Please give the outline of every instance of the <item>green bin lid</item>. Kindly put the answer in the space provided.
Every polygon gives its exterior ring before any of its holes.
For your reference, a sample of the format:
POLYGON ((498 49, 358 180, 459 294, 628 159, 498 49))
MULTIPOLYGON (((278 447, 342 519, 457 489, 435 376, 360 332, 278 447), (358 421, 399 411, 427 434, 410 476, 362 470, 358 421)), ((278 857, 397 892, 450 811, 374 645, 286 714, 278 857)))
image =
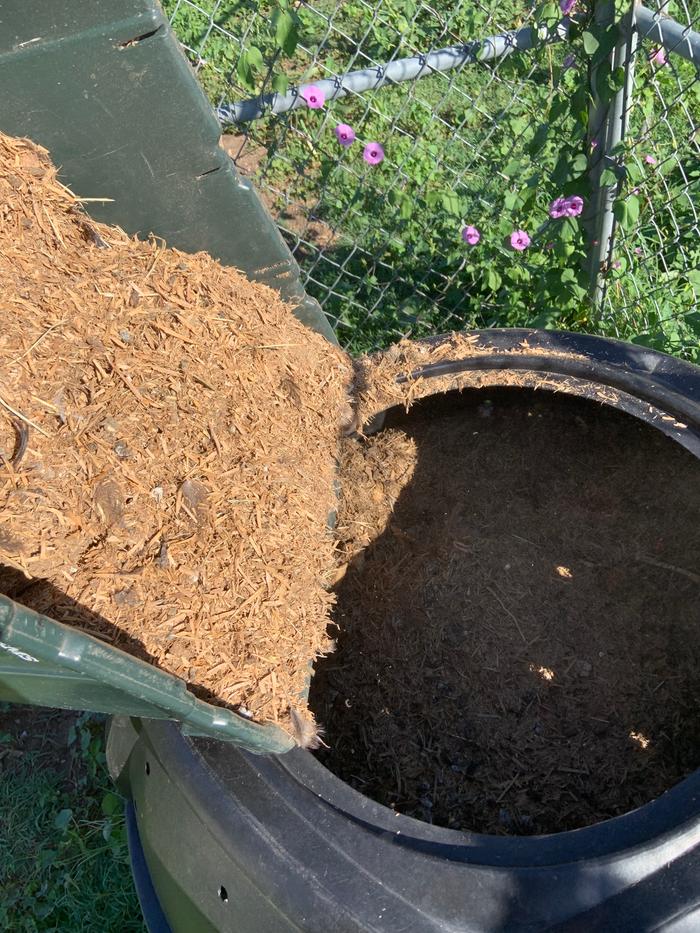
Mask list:
POLYGON ((294 740, 277 726, 257 724, 228 709, 218 707, 197 698, 188 691, 184 681, 70 626, 60 623, 19 604, 7 597, 0 595, 0 699, 13 702, 179 721, 185 733, 229 741, 259 754, 282 753, 294 747, 294 740))

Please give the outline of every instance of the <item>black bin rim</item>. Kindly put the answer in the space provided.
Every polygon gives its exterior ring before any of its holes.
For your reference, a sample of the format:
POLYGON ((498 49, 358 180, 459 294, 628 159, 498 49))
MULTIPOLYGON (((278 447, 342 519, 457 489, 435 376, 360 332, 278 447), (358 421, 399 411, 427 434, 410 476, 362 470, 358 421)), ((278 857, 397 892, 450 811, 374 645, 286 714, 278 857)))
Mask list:
MULTIPOLYGON (((508 376, 514 372, 551 377, 558 387, 547 390, 586 398, 625 412, 656 428, 700 459, 700 366, 650 348, 611 338, 561 331, 521 328, 494 328, 459 332, 476 338, 475 347, 487 352, 444 358, 399 377, 400 381, 420 377, 427 379, 471 373, 490 373, 488 388, 514 386, 508 376), (498 372, 505 374, 500 384, 498 372)), ((415 845, 443 858, 480 862, 485 865, 521 867, 554 865, 583 858, 605 858, 647 847, 651 839, 661 846, 665 838, 677 845, 686 837, 689 845, 700 841, 700 768, 655 799, 631 811, 585 827, 543 835, 523 836, 499 836, 437 827, 396 812, 364 796, 337 777, 309 753, 296 750, 282 758, 291 776, 352 818, 381 832, 402 833, 405 845, 415 845), (329 787, 328 774, 338 786, 329 787)), ((442 335, 417 341, 435 347, 450 340, 452 335, 442 335)), ((439 392, 450 391, 441 385, 439 392)))
MULTIPOLYGON (((473 354, 462 356, 457 349, 454 355, 415 369, 399 377, 400 383, 417 378, 458 377, 463 374, 489 373, 488 387, 513 387, 512 373, 533 377, 530 386, 537 388, 537 377, 547 376, 551 390, 587 398, 628 413, 653 426, 700 458, 700 366, 650 348, 615 339, 571 332, 521 328, 494 328, 460 332, 464 336, 474 338, 473 354), (502 383, 497 377, 503 373, 502 383)), ((434 347, 450 342, 452 335, 440 335, 415 342, 434 347)), ((479 389, 478 378, 473 386, 479 389)))

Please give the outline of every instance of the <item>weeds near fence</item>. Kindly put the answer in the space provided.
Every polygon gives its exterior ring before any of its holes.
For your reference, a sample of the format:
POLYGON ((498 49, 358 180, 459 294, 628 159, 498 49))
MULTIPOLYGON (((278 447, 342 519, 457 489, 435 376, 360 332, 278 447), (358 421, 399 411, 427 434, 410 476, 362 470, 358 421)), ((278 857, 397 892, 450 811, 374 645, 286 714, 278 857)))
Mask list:
MULTIPOLYGON (((345 345, 356 351, 384 345, 402 335, 419 336, 455 328, 493 325, 558 327, 609 334, 699 359, 700 318, 697 314, 700 170, 697 124, 700 102, 697 67, 670 52, 661 60, 648 41, 620 69, 609 66, 630 3, 609 3, 609 19, 600 16, 601 4, 496 2, 389 0, 318 0, 309 3, 167 0, 172 23, 215 106, 342 76, 359 69, 380 68, 390 62, 530 26, 536 39, 532 49, 326 102, 320 110, 304 107, 230 128, 234 158, 249 169, 299 262, 307 290, 319 300, 345 345), (628 137, 606 156, 602 182, 612 190, 617 230, 613 251, 601 259, 599 295, 592 301, 590 259, 597 219, 591 216, 591 167, 602 154, 591 126, 592 88, 605 108, 621 92, 629 66, 634 65, 634 87, 627 106, 628 137), (363 161, 361 148, 371 140, 382 144, 386 159, 374 166, 363 161), (583 211, 557 217, 556 199, 581 198, 583 211), (333 129, 340 123, 351 126, 357 138, 351 146, 341 146, 333 129), (562 26, 567 41, 548 41, 562 26), (465 227, 479 232, 464 240, 465 227)), ((689 25, 696 23, 700 2, 663 5, 689 25)))

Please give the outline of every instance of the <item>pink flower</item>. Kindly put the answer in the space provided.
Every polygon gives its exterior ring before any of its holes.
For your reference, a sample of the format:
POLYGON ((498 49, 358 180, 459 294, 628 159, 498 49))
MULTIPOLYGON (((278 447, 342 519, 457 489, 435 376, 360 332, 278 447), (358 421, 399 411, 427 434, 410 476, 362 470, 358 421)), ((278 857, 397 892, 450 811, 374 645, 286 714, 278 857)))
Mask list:
POLYGON ((620 269, 622 265, 621 260, 614 260, 612 264, 612 268, 618 270, 616 269, 620 269))
POLYGON ((549 213, 552 218, 557 219, 564 217, 574 217, 580 215, 583 209, 584 202, 581 196, 573 195, 568 197, 559 197, 552 201, 549 208, 549 213))
POLYGON ((598 146, 598 142, 596 139, 592 139, 590 143, 591 150, 595 150, 598 146))
POLYGON ((306 102, 310 109, 318 109, 322 108, 325 102, 325 94, 320 88, 314 85, 309 85, 300 92, 301 96, 306 102))
POLYGON ((655 165, 657 164, 657 160, 654 156, 650 154, 646 154, 644 157, 644 162, 649 165, 655 165))
POLYGON ((560 8, 561 12, 564 16, 568 16, 572 12, 576 5, 577 0, 560 0, 560 8))
POLYGON ((368 164, 373 165, 381 163, 384 158, 384 151, 382 146, 376 142, 368 142, 364 148, 363 154, 363 158, 368 164))
POLYGON ((567 215, 567 200, 563 197, 559 197, 551 202, 549 209, 549 213, 552 218, 558 219, 567 215))
POLYGON ((584 203, 582 197, 574 195, 566 199, 566 206, 565 208, 566 216, 573 217, 580 215, 582 212, 584 203))
POLYGON ((642 255, 642 251, 643 252, 641 247, 635 247, 634 249, 634 253, 637 255, 642 255))
POLYGON ((480 232, 476 227, 469 225, 462 230, 462 240, 472 246, 477 244, 482 236, 480 232))
POLYGON ((649 60, 660 67, 666 64, 667 60, 665 51, 663 47, 659 47, 652 52, 649 58, 649 60))
POLYGON ((348 147, 355 141, 356 135, 353 129, 349 124, 341 123, 335 127, 335 132, 338 142, 344 147, 348 147))
POLYGON ((510 237, 510 243, 513 249, 519 251, 523 251, 530 245, 531 239, 525 230, 515 230, 510 237))

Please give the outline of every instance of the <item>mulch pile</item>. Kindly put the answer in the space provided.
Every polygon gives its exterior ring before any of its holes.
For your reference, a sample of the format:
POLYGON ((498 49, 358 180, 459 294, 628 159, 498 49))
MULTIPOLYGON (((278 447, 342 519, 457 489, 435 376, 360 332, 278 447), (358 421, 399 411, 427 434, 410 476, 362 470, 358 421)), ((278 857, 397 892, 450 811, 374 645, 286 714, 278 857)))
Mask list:
POLYGON ((434 382, 423 380, 394 388, 398 350, 378 359, 393 374, 383 390, 370 378, 367 394, 390 396, 402 406, 392 409, 383 432, 363 440, 344 440, 340 466, 339 544, 341 561, 336 589, 337 651, 317 664, 309 702, 326 732, 320 760, 356 789, 404 814, 447 827, 498 834, 538 834, 576 828, 631 810, 663 793, 700 764, 700 463, 683 448, 638 420, 593 402, 531 389, 468 389, 418 401, 405 413, 408 393, 429 393, 434 382))
POLYGON ((326 521, 335 504, 334 481, 340 419, 346 413, 351 367, 344 354, 300 324, 275 292, 202 254, 186 255, 155 241, 139 242, 119 230, 90 221, 75 197, 59 183, 46 151, 28 141, 0 136, 0 490, 0 591, 56 619, 74 625, 184 678, 198 695, 245 711, 259 721, 289 723, 290 708, 305 709, 302 698, 310 660, 331 647, 326 632, 334 558, 326 521))

